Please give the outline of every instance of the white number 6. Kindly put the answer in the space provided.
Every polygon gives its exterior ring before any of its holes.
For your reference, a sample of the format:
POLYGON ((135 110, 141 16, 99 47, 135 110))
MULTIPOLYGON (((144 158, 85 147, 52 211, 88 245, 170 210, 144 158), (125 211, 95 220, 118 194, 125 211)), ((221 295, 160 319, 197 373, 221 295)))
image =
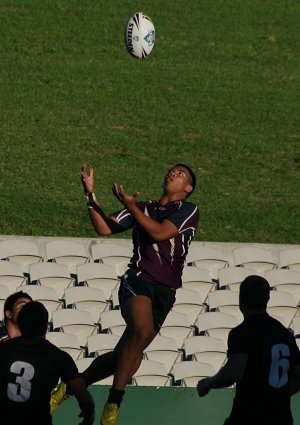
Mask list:
POLYGON ((9 383, 7 389, 7 395, 10 400, 17 402, 22 402, 26 401, 30 397, 31 389, 31 382, 30 382, 33 377, 35 372, 34 367, 30 364, 22 361, 18 361, 11 364, 10 372, 14 373, 17 375, 15 379, 15 383, 9 383))
POLYGON ((278 389, 287 384, 288 380, 289 362, 290 351, 288 346, 284 344, 277 344, 272 347, 271 353, 272 359, 269 377, 269 384, 273 387, 278 389))

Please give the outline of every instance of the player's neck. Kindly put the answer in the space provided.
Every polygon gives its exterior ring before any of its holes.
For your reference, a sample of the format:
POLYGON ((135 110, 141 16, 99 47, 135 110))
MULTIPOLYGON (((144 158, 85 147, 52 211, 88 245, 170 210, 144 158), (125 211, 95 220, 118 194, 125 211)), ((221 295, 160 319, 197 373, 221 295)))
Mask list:
POLYGON ((241 313, 243 313, 244 319, 245 319, 251 316, 255 316, 254 315, 266 313, 266 309, 256 309, 254 310, 250 309, 246 309, 241 313))
POLYGON ((163 193, 162 197, 160 199, 160 203, 163 205, 165 205, 171 202, 177 201, 181 201, 185 200, 185 194, 180 193, 163 193))
POLYGON ((10 322, 7 322, 6 327, 7 333, 10 339, 17 337, 21 335, 19 328, 14 324, 10 322))

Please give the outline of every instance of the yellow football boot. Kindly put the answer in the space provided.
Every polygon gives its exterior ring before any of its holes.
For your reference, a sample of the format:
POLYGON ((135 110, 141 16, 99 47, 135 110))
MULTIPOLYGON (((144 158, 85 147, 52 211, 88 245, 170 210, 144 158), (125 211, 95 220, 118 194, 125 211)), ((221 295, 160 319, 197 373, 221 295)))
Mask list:
POLYGON ((69 397, 66 393, 66 384, 62 381, 61 381, 56 390, 52 395, 50 401, 50 414, 53 414, 64 401, 69 397))
POLYGON ((104 407, 100 423, 100 425, 117 425, 119 416, 120 408, 117 403, 106 403, 104 407))

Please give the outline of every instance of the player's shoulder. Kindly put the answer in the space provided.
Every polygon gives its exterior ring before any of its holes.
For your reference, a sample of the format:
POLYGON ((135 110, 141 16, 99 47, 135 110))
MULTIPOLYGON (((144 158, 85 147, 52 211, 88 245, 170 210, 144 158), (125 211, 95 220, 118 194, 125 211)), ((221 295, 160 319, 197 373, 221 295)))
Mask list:
POLYGON ((189 201, 183 200, 179 201, 175 201, 178 202, 177 207, 178 211, 185 214, 185 215, 196 218, 198 221, 200 214, 199 210, 197 206, 197 205, 189 201))
POLYGON ((283 335, 284 334, 289 338, 294 339, 293 333, 278 320, 275 318, 268 315, 268 317, 269 321, 275 332, 277 331, 279 333, 280 331, 283 335))
POLYGON ((20 346, 21 342, 21 337, 9 338, 8 336, 7 338, 3 338, 0 343, 0 353, 5 356, 5 355, 9 355, 7 356, 11 355, 9 354, 15 352, 18 347, 20 346))
POLYGON ((241 323, 234 327, 230 329, 229 334, 229 336, 237 336, 246 332, 247 332, 247 324, 246 326, 245 321, 242 321, 241 323))
POLYGON ((228 335, 231 339, 238 338, 238 339, 243 337, 252 334, 252 330, 255 329, 255 325, 253 325, 252 320, 248 320, 249 318, 245 319, 243 319, 241 323, 238 324, 229 331, 229 335, 228 335))
POLYGON ((184 200, 180 200, 182 201, 177 201, 180 203, 180 207, 190 208, 191 209, 198 209, 197 205, 190 201, 184 200))

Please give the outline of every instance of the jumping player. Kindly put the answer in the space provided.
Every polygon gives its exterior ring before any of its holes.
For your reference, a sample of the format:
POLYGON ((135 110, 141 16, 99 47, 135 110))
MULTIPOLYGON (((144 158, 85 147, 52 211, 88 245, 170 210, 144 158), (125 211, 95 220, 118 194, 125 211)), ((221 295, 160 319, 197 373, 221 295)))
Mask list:
POLYGON ((199 381, 197 389, 200 397, 205 396, 211 388, 220 388, 230 386, 236 382, 236 393, 231 413, 224 425, 293 425, 293 420, 290 407, 290 396, 300 389, 300 354, 293 335, 280 322, 269 316, 266 310, 270 292, 270 286, 264 278, 255 275, 247 277, 241 284, 239 299, 240 309, 244 316, 244 322, 230 331, 228 338, 228 360, 224 367, 214 376, 199 381))
POLYGON ((122 186, 113 184, 113 194, 123 205, 123 209, 114 213, 108 217, 103 211, 94 194, 94 177, 92 167, 88 175, 86 163, 81 170, 82 183, 87 201, 89 216, 96 231, 101 237, 133 229, 133 255, 128 269, 121 280, 119 295, 121 311, 127 326, 119 342, 113 351, 97 358, 82 375, 87 385, 114 374, 113 384, 101 418, 101 425, 117 425, 120 406, 126 385, 140 366, 144 350, 156 336, 175 301, 176 289, 182 286, 181 276, 186 256, 197 227, 199 216, 198 208, 192 203, 185 200, 195 189, 196 179, 192 170, 186 164, 177 164, 167 171, 163 184, 163 194, 159 200, 142 202, 138 201, 138 193, 131 195, 126 194, 122 186))

